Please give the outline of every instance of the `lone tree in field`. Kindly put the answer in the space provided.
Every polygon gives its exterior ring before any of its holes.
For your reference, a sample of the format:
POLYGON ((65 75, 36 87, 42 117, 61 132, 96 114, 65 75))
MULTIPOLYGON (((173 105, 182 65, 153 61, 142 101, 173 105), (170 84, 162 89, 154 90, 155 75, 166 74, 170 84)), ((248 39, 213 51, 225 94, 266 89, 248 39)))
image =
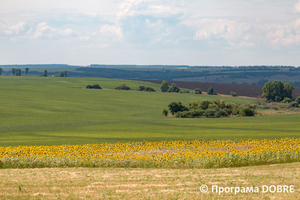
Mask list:
POLYGON ((16 76, 21 76, 21 69, 15 69, 15 72, 16 76))
POLYGON ((99 84, 95 84, 91 87, 94 89, 102 89, 99 84))
POLYGON ((42 76, 47 77, 48 76, 47 71, 48 70, 45 70, 42 76))
POLYGON ((214 91, 213 87, 209 87, 208 90, 207 94, 212 95, 216 95, 218 94, 214 91))
POLYGON ((162 84, 161 82, 161 91, 163 92, 167 92, 169 89, 168 82, 166 80, 163 80, 162 84))
POLYGON ((237 95, 237 93, 232 91, 231 92, 231 96, 236 97, 237 95))
POLYGON ((202 94, 202 91, 198 88, 197 87, 194 91, 194 94, 202 94))
POLYGON ((167 109, 163 109, 162 114, 162 115, 167 116, 168 114, 168 110, 167 109))
POLYGON ((178 93, 180 90, 176 85, 175 83, 172 83, 170 87, 169 88, 169 92, 174 92, 178 93))
POLYGON ((292 92, 294 89, 294 88, 291 83, 286 82, 286 83, 283 84, 281 81, 270 81, 266 83, 262 89, 263 91, 262 97, 266 98, 267 100, 272 101, 278 102, 283 100, 285 97, 292 98, 292 92))
POLYGON ((26 76, 27 75, 29 70, 30 70, 27 66, 25 69, 26 76))
POLYGON ((12 68, 12 71, 13 77, 16 73, 16 69, 14 68, 12 68))
POLYGON ((3 69, 1 67, 0 69, 0 75, 2 75, 2 73, 3 69))

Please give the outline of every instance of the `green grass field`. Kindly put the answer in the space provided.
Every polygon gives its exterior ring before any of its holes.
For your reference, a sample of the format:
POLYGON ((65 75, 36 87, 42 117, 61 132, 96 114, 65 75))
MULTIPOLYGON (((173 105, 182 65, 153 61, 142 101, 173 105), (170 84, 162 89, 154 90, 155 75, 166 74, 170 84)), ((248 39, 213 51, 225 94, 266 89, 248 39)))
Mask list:
POLYGON ((1 101, 0 108, 0 146, 39 145, 84 144, 109 142, 110 143, 136 141, 145 141, 208 139, 242 139, 255 138, 259 139, 268 138, 299 137, 300 133, 299 114, 267 116, 245 118, 241 117, 229 118, 207 119, 203 118, 189 119, 162 117, 161 113, 163 108, 167 108, 168 104, 173 101, 180 101, 186 105, 190 101, 204 99, 212 100, 223 99, 227 102, 244 103, 253 101, 252 99, 230 98, 214 96, 167 93, 154 92, 123 91, 111 90, 116 86, 124 82, 131 88, 136 89, 141 85, 147 85, 159 90, 160 85, 135 81, 93 78, 69 78, 37 77, 21 77, 1 76, 0 81, 0 97, 1 101), (90 90, 83 88, 88 84, 99 83, 104 90, 90 90))

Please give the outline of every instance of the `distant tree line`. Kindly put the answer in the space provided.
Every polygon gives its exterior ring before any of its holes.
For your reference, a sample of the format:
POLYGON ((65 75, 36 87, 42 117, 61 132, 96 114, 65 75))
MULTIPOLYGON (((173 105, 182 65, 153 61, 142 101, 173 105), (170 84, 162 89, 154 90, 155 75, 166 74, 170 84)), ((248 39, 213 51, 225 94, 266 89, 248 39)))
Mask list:
POLYGON ((67 71, 63 71, 65 72, 61 72, 57 74, 53 75, 53 77, 67 77, 67 71))

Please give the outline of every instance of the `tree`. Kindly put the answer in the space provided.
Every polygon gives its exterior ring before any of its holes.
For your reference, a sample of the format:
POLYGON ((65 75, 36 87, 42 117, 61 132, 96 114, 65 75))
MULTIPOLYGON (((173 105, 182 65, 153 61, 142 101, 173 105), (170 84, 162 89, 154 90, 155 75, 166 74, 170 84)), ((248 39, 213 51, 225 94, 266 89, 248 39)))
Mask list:
POLYGON ((169 88, 169 92, 174 92, 178 93, 180 90, 176 85, 175 83, 172 83, 170 87, 169 88))
POLYGON ((237 95, 237 93, 236 92, 232 92, 231 90, 231 96, 236 97, 237 95))
POLYGON ((295 103, 296 101, 299 105, 300 103, 300 94, 295 100, 295 103))
POLYGON ((167 109, 163 109, 162 114, 162 115, 167 116, 168 114, 168 110, 167 109))
POLYGON ((95 84, 91 87, 94 89, 102 89, 99 84, 95 84))
POLYGON ((163 92, 167 92, 169 89, 168 82, 166 80, 163 80, 162 84, 161 82, 161 91, 163 92))
POLYGON ((42 76, 47 77, 48 75, 47 74, 47 70, 45 70, 42 76))
POLYGON ((173 116, 174 114, 175 113, 182 111, 186 111, 189 109, 183 105, 182 104, 181 102, 173 102, 168 105, 169 109, 173 116))
POLYGON ((286 82, 282 85, 284 85, 284 97, 288 97, 288 98, 292 99, 292 93, 294 89, 295 89, 291 83, 287 82, 286 82))
POLYGON ((132 89, 129 87, 124 83, 120 85, 115 87, 114 89, 119 90, 128 90, 132 89))
POLYGON ((202 91, 198 88, 197 87, 194 91, 194 94, 202 94, 202 91))
POLYGON ((2 73, 3 69, 1 67, 0 69, 0 75, 2 75, 2 73))
POLYGON ((155 91, 154 88, 147 86, 139 86, 139 89, 137 90, 142 91, 154 92, 155 91))
POLYGON ((267 100, 272 101, 278 102, 283 100, 285 97, 292 98, 292 92, 294 89, 294 87, 289 83, 284 83, 284 84, 280 81, 270 81, 266 83, 262 89, 263 91, 262 97, 266 98, 267 100))
POLYGON ((138 88, 139 91, 144 91, 145 90, 145 86, 139 86, 139 90, 138 88))
POLYGON ((14 69, 15 75, 17 76, 21 76, 21 69, 14 69))
POLYGON ((67 77, 67 71, 64 71, 63 73, 63 77, 67 77))
POLYGON ((208 90, 207 94, 212 95, 216 95, 216 93, 213 88, 214 87, 209 87, 208 90))
POLYGON ((12 71, 13 77, 16 73, 16 69, 14 68, 12 68, 12 71))
POLYGON ((86 88, 88 89, 92 89, 94 87, 91 85, 87 85, 86 88))
POLYGON ((25 69, 26 76, 27 75, 29 70, 30 70, 27 66, 25 69))

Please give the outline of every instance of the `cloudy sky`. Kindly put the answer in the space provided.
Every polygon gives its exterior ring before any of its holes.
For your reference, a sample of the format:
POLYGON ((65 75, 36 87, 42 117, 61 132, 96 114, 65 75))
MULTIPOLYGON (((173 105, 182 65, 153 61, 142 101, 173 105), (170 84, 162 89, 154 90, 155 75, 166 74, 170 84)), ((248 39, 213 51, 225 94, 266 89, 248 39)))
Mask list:
POLYGON ((54 63, 79 65, 98 64, 128 64, 217 65, 300 65, 300 0, 84 0, 0 0, 0 64, 50 64, 54 63))

